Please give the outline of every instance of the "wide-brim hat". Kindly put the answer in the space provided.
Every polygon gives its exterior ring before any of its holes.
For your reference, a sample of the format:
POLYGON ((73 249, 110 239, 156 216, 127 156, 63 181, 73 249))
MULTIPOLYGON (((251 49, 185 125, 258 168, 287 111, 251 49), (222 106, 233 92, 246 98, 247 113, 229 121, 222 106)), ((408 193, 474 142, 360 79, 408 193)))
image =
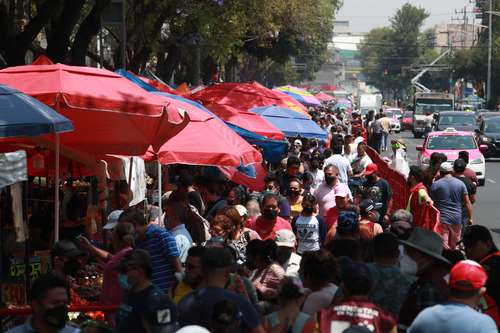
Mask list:
POLYGON ((442 256, 443 246, 443 241, 441 237, 436 233, 430 230, 418 227, 415 227, 407 240, 400 240, 400 242, 406 246, 413 248, 425 254, 441 261, 447 264, 450 264, 449 260, 442 256))

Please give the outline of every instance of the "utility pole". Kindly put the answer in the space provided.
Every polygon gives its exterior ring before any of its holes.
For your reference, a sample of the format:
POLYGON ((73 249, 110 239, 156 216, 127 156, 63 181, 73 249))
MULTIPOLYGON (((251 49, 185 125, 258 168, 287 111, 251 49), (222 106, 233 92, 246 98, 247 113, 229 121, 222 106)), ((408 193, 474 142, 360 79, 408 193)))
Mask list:
POLYGON ((486 102, 488 103, 491 97, 491 83, 492 51, 492 24, 493 6, 492 1, 494 0, 489 0, 489 9, 488 30, 488 60, 487 81, 486 102))

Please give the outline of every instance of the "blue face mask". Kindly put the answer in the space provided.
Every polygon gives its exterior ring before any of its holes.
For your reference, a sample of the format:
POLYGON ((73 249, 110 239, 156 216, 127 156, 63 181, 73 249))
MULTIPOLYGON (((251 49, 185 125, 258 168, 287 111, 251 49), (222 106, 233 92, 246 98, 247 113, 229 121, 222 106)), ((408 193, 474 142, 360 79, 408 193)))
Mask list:
POLYGON ((132 288, 132 286, 128 280, 128 279, 127 275, 123 274, 119 274, 118 281, 121 288, 125 290, 131 290, 132 288))

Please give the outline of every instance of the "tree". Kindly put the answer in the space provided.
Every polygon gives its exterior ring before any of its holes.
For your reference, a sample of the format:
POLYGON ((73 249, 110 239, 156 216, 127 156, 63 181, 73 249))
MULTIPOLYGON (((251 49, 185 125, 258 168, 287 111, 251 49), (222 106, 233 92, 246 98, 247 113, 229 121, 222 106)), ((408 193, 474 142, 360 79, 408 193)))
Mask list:
POLYGON ((390 27, 380 28, 376 28, 369 32, 361 46, 361 60, 363 68, 363 72, 376 87, 383 91, 392 93, 394 98, 401 98, 404 93, 410 84, 411 73, 406 69, 417 60, 426 48, 426 44, 421 44, 422 40, 422 35, 420 31, 424 21, 429 15, 423 8, 416 7, 407 3, 400 8, 390 20, 391 24, 390 27))

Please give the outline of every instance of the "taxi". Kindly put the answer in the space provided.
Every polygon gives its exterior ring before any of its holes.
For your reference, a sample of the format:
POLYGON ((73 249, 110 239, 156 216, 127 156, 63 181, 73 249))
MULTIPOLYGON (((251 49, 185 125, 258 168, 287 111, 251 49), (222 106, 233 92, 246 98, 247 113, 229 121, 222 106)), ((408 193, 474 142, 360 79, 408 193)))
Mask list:
POLYGON ((418 164, 424 168, 428 167, 431 154, 436 152, 445 154, 447 157, 447 161, 453 163, 458 157, 459 151, 467 151, 469 154, 469 163, 467 167, 476 173, 478 180, 480 186, 484 185, 486 177, 486 172, 485 159, 482 152, 488 151, 488 145, 478 145, 475 136, 473 132, 458 131, 453 128, 448 128, 443 131, 437 131, 429 133, 425 139, 423 145, 417 146, 418 156, 418 164))

